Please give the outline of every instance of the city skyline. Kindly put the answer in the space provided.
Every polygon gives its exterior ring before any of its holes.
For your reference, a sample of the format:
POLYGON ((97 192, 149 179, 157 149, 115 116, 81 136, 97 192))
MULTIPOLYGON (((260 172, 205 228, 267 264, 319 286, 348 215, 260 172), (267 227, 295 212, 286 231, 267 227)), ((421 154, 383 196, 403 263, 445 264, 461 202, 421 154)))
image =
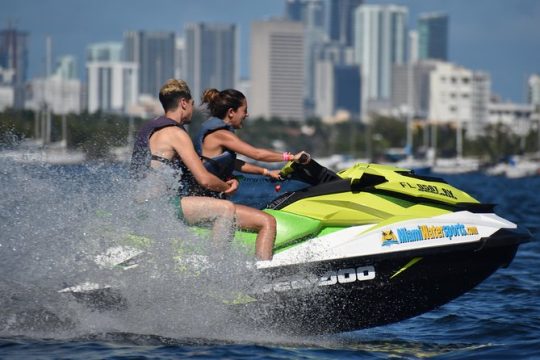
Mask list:
MULTIPOLYGON (((183 0, 162 0, 158 2, 143 1, 131 2, 120 0, 100 4, 73 2, 66 0, 53 0, 45 2, 31 0, 23 2, 4 2, 2 6, 2 28, 6 28, 10 21, 18 30, 29 32, 29 79, 44 74, 45 38, 48 34, 52 37, 54 59, 62 55, 73 55, 77 58, 80 78, 84 78, 85 48, 92 43, 110 41, 121 41, 125 31, 171 31, 182 35, 185 23, 198 22, 234 23, 238 25, 240 36, 240 77, 249 76, 249 33, 252 22, 283 16, 285 11, 285 0, 256 1, 240 0, 223 1, 217 0, 195 1, 183 0)), ((457 0, 450 2, 439 0, 401 0, 389 1, 371 0, 365 4, 395 4, 409 7, 408 30, 416 29, 419 14, 429 12, 441 12, 449 14, 449 61, 475 70, 485 71, 491 74, 493 92, 504 99, 523 103, 526 99, 526 82, 529 75, 540 72, 540 37, 534 35, 540 33, 540 3, 532 0, 500 1, 479 0, 472 2, 457 0)))

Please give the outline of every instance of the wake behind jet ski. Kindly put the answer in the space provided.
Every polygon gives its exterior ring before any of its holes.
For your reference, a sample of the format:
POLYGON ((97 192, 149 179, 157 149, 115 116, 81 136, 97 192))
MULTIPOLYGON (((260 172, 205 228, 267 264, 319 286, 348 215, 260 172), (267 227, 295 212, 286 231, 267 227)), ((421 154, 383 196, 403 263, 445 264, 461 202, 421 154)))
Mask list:
MULTIPOLYGON (((433 310, 472 289, 498 269, 510 264, 520 244, 530 240, 530 232, 493 213, 493 205, 480 203, 471 196, 438 178, 418 176, 406 169, 380 165, 360 163, 336 174, 312 160, 306 166, 290 162, 282 170, 283 176, 309 184, 305 188, 280 195, 269 203, 265 211, 277 219, 277 232, 273 260, 256 262, 259 282, 243 296, 243 301, 231 302, 229 306, 238 319, 255 326, 289 332, 314 334, 349 331, 397 322, 433 310)), ((86 301, 99 292, 101 304, 107 291, 102 285, 85 284, 61 290, 86 301)), ((122 255, 112 262, 123 267, 131 267, 143 250, 135 253, 122 255)), ((253 248, 256 234, 237 232, 236 241, 253 248)), ((121 295, 110 289, 114 297, 121 295)))

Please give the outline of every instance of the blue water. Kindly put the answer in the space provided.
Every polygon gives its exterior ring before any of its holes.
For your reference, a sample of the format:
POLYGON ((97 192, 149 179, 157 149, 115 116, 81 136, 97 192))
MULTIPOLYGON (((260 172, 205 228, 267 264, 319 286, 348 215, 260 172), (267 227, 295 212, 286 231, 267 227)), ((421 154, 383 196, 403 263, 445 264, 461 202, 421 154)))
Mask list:
MULTIPOLYGON (((129 189, 124 167, 99 164, 72 167, 28 166, 0 161, 0 308, 0 358, 63 359, 175 359, 179 358, 278 359, 328 359, 341 358, 382 359, 540 359, 540 177, 511 180, 479 174, 444 177, 447 181, 463 189, 484 202, 497 203, 497 214, 527 227, 534 234, 535 240, 521 247, 510 267, 500 270, 472 291, 437 310, 397 324, 341 334, 306 337, 291 337, 284 334, 244 332, 226 320, 224 314, 206 305, 197 291, 201 284, 184 281, 180 289, 170 286, 170 279, 155 277, 134 279, 129 286, 137 296, 134 311, 125 317, 85 311, 72 303, 58 298, 56 292, 60 283, 83 279, 94 271, 87 259, 108 244, 109 238, 136 228, 141 234, 169 239, 180 229, 163 213, 126 207, 129 189)), ((261 196, 276 192, 273 184, 267 184, 265 194, 253 191, 248 200, 257 203, 261 196)), ((282 191, 295 184, 284 184, 282 191)))

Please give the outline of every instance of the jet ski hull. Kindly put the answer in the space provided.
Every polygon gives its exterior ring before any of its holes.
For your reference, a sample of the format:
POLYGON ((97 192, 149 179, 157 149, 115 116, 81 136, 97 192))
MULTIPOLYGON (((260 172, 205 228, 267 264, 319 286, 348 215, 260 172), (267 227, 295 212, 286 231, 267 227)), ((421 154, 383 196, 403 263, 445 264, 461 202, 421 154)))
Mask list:
MULTIPOLYGON (((240 301, 231 301, 225 293, 223 299, 215 299, 217 306, 224 306, 236 321, 240 321, 247 327, 296 334, 318 334, 351 331, 394 323, 425 313, 443 305, 471 290, 501 267, 507 267, 512 261, 520 244, 530 240, 530 233, 524 228, 518 227, 513 229, 500 229, 489 237, 470 242, 439 246, 428 246, 398 251, 276 266, 261 267, 257 270, 249 269, 246 275, 254 279, 253 287, 243 293, 240 301)), ((121 311, 130 303, 117 288, 88 283, 61 290, 94 310, 121 311)), ((141 257, 141 253, 128 253, 128 262, 141 257)), ((135 271, 144 270, 132 264, 129 268, 135 267, 135 271)))
POLYGON ((393 255, 360 257, 312 264, 308 267, 296 267, 273 269, 266 274, 271 281, 256 290, 256 301, 236 306, 237 314, 252 326, 302 334, 316 334, 349 331, 384 325, 404 320, 432 310, 443 305, 469 291, 487 278, 499 268, 508 266, 516 253, 521 237, 517 236, 509 241, 502 234, 491 239, 457 247, 433 248, 422 251, 405 252, 393 255))

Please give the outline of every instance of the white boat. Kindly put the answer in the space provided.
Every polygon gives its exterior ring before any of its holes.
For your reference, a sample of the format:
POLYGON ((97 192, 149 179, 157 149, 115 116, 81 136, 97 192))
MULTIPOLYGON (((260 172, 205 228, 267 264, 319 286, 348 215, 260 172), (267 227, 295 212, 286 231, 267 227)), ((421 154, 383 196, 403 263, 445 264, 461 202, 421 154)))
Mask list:
POLYGON ((84 152, 77 150, 68 150, 65 146, 65 142, 62 141, 44 146, 39 142, 30 140, 22 143, 15 149, 4 150, 0 151, 0 158, 6 158, 19 163, 43 163, 59 165, 67 165, 83 163, 86 159, 86 155, 84 152))
POLYGON ((535 159, 518 156, 513 156, 506 162, 502 162, 495 165, 487 169, 486 172, 488 175, 499 176, 504 176, 508 178, 519 178, 531 176, 536 176, 540 175, 540 161, 535 159))
POLYGON ((433 173, 446 174, 461 174, 479 171, 480 167, 480 163, 479 159, 473 158, 465 158, 438 158, 432 168, 433 173))

